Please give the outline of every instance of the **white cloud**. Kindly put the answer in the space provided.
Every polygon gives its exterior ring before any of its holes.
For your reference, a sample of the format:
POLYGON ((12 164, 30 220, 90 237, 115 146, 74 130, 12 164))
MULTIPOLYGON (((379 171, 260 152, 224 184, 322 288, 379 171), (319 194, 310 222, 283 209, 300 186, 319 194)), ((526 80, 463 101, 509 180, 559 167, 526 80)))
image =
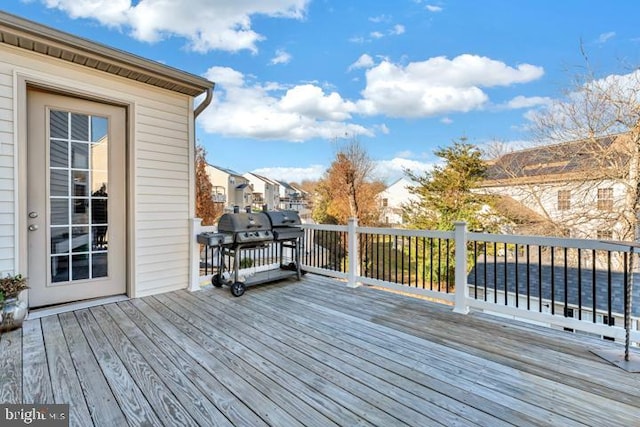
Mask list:
POLYGON ((348 71, 355 69, 365 68, 369 68, 373 66, 374 65, 374 61, 372 57, 371 56, 367 54, 363 54, 357 60, 348 67, 348 71))
POLYGON ((409 170, 421 176, 423 173, 432 169, 434 163, 427 163, 400 157, 396 157, 389 160, 380 160, 375 162, 375 170, 374 174, 376 178, 388 182, 393 182, 402 177, 405 176, 405 170, 409 170))
POLYGON ((543 105, 549 105, 552 103, 552 99, 548 97, 543 97, 533 96, 535 97, 516 96, 505 104, 505 108, 512 109, 530 108, 543 105))
POLYGON ((356 105, 352 102, 343 99, 337 92, 325 93, 323 89, 313 84, 304 84, 287 88, 275 83, 255 83, 241 73, 228 67, 212 67, 204 76, 217 83, 212 104, 198 117, 198 122, 205 131, 227 136, 246 137, 261 139, 278 139, 298 142, 316 138, 331 139, 343 134, 374 136, 372 129, 350 122, 351 115, 356 109, 356 105))
POLYGON ((362 92, 363 98, 358 103, 361 112, 372 115, 383 114, 395 117, 426 117, 454 111, 465 112, 480 108, 488 101, 488 95, 481 89, 496 86, 507 86, 517 83, 524 83, 540 78, 544 72, 542 68, 528 64, 521 64, 514 68, 502 62, 475 55, 464 54, 452 59, 444 57, 436 57, 420 62, 414 62, 404 66, 395 64, 385 60, 376 66, 367 70, 366 74, 367 86, 362 92))
POLYGON ((375 39, 379 39, 384 37, 384 34, 378 31, 375 31, 370 33, 370 36, 375 39))
POLYGON ((413 152, 409 150, 405 150, 397 153, 396 152, 396 157, 407 159, 413 157, 413 152))
POLYGON ((608 32, 600 34, 597 40, 597 43, 605 43, 614 37, 615 37, 616 33, 614 32, 608 32))
POLYGON ((443 117, 440 121, 442 123, 448 125, 453 123, 453 120, 451 118, 447 117, 443 117))
POLYGON ((400 35, 406 32, 404 25, 396 24, 390 32, 390 34, 395 35, 400 35))
POLYGON ((270 63, 273 65, 280 64, 286 64, 290 62, 292 57, 289 53, 284 50, 280 49, 278 51, 277 49, 275 56, 271 59, 270 63))
POLYGON ((429 4, 424 7, 429 11, 435 13, 443 11, 443 8, 439 6, 429 4))
POLYGON ((387 15, 383 15, 385 14, 373 17, 369 17, 369 21, 375 23, 387 22, 390 21, 391 18, 387 15))
POLYGON ((303 19, 310 0, 245 0, 241 2, 230 2, 226 0, 189 0, 188 5, 182 0, 141 0, 135 3, 130 0, 43 0, 46 6, 64 11, 72 18, 93 18, 105 26, 129 29, 134 38, 148 42, 153 42, 173 36, 183 37, 187 39, 189 48, 199 52, 214 50, 237 51, 246 49, 256 53, 257 43, 266 38, 252 29, 252 16, 261 15, 274 18, 303 19))
POLYGON ((271 179, 287 182, 297 182, 299 183, 305 180, 319 180, 323 175, 327 168, 327 167, 317 164, 315 165, 311 165, 307 167, 272 167, 256 169, 253 172, 271 179))

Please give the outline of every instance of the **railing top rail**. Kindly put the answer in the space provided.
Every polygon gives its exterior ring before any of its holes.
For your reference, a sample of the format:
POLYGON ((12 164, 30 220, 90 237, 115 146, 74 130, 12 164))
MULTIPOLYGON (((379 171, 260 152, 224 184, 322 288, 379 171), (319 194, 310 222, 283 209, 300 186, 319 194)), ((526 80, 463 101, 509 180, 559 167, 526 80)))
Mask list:
POLYGON ((357 227, 356 230, 358 233, 377 234, 381 234, 394 236, 415 237, 437 238, 442 239, 454 239, 454 232, 452 231, 419 230, 413 229, 377 228, 379 227, 357 227))
MULTIPOLYGON (((495 234, 472 232, 467 235, 469 241, 477 241, 527 245, 551 247, 561 247, 582 249, 624 252, 631 252, 631 248, 638 246, 633 242, 627 242, 601 241, 588 239, 566 238, 558 238, 538 236, 509 235, 503 234, 495 234)), ((640 248, 635 250, 640 253, 640 248)))
POLYGON ((301 224, 301 228, 305 229, 314 230, 334 231, 347 232, 348 230, 348 226, 344 225, 338 225, 318 224, 301 224))

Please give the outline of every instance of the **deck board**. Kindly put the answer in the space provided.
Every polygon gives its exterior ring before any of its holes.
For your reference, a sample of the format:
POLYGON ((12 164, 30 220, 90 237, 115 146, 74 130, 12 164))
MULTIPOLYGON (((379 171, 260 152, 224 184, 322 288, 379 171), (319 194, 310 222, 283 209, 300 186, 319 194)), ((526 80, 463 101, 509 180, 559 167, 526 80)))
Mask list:
POLYGON ((21 336, 22 331, 18 329, 10 332, 6 332, 0 335, 0 402, 7 403, 20 403, 22 391, 22 377, 21 373, 22 367, 21 351, 23 346, 21 336))
POLYGON ((362 425, 452 426, 637 425, 640 418, 640 374, 630 374, 591 354, 591 348, 619 348, 619 344, 479 313, 458 315, 449 306, 366 287, 352 289, 337 281, 309 274, 300 282, 288 281, 249 288, 242 298, 233 298, 227 289, 210 288, 197 292, 178 291, 26 321, 22 329, 0 335, 0 398, 3 403, 71 403, 71 425, 89 425, 351 426, 362 425))
POLYGON ((102 372, 98 363, 94 357, 87 357, 92 351, 73 312, 60 314, 59 319, 69 346, 70 355, 73 361, 94 425, 112 426, 126 424, 126 420, 115 399, 102 372))
POLYGON ((41 319, 42 332, 45 343, 47 359, 55 403, 73 403, 70 407, 69 419, 70 425, 75 426, 93 425, 80 382, 75 369, 73 363, 63 331, 57 316, 49 316, 41 319))
POLYGON ((21 401, 30 402, 39 402, 45 404, 54 403, 54 400, 44 344, 41 325, 40 321, 29 321, 24 324, 23 328, 22 373, 23 395, 21 401))

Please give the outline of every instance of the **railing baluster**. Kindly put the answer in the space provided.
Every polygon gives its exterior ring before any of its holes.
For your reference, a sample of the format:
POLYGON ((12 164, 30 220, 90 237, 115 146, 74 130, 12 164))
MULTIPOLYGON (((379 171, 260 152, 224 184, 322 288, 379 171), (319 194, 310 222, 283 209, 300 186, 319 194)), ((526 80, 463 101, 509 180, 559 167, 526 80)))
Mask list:
POLYGON ((577 253, 578 261, 577 259, 578 281, 578 319, 582 321, 582 291, 583 293, 582 286, 582 255, 581 248, 577 248, 577 253))
POLYGON ((504 246, 504 305, 508 307, 508 255, 507 244, 505 241, 504 246))
POLYGON ((531 286, 530 279, 530 246, 528 243, 526 246, 526 294, 527 306, 527 310, 531 310, 530 303, 531 291, 530 284, 531 286))
POLYGON ((498 271, 497 264, 497 257, 498 253, 497 248, 497 242, 494 242, 494 257, 493 255, 494 263, 494 303, 497 304, 498 295, 497 297, 498 290, 497 285, 498 276, 497 271, 498 271))
POLYGON ((478 289, 478 285, 477 262, 478 256, 477 241, 474 240, 473 245, 473 259, 475 264, 474 267, 474 299, 477 299, 478 289))
POLYGON ((450 271, 450 239, 446 239, 446 293, 450 293, 450 275, 449 277, 450 271))
POLYGON ((607 251, 607 301, 608 325, 611 326, 612 322, 612 283, 611 260, 611 251, 607 251))
POLYGON ((595 248, 592 252, 592 322, 595 323, 597 322, 597 304, 596 275, 596 252, 595 248))
POLYGON ((519 276, 518 265, 519 261, 518 256, 518 244, 515 244, 514 255, 515 253, 515 305, 517 309, 519 306, 519 276))
POLYGON ((556 247, 552 246, 550 247, 551 251, 551 308, 551 315, 555 314, 555 264, 554 260, 555 256, 555 248, 556 247))
POLYGON ((563 248, 563 252, 564 260, 563 258, 564 266, 563 270, 564 278, 564 307, 563 311, 566 318, 568 311, 568 264, 567 266, 568 261, 567 248, 565 247, 563 248))

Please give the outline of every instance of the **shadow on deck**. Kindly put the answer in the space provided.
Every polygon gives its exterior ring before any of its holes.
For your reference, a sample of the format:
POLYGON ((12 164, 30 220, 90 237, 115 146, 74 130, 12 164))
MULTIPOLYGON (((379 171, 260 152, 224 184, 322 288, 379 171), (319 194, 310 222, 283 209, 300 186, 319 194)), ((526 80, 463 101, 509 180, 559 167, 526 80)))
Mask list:
POLYGON ((384 426, 489 425, 636 425, 640 415, 640 374, 630 374, 603 361, 588 350, 595 348, 613 348, 614 343, 476 313, 464 316, 452 312, 450 307, 366 287, 351 289, 334 280, 308 274, 300 283, 290 281, 249 288, 244 297, 234 299, 226 289, 208 289, 195 293, 181 291, 137 299, 26 321, 23 329, 0 336, 0 403, 71 403, 71 425, 191 425, 286 426, 373 425, 384 426))

